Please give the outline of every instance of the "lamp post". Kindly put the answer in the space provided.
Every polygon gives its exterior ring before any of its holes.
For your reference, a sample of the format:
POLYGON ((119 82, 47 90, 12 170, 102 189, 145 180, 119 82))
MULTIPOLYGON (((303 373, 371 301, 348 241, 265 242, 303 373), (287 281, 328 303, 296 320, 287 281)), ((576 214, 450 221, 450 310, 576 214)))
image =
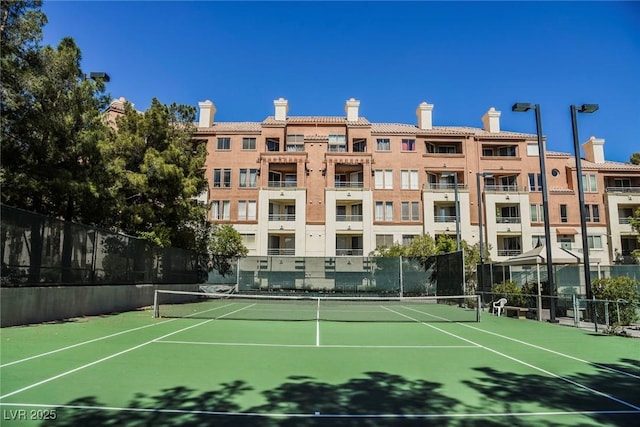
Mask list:
POLYGON ((580 151, 577 122, 577 112, 582 113, 592 113, 598 110, 598 104, 584 104, 579 107, 572 105, 570 106, 570 110, 572 123, 572 129, 576 167, 579 206, 582 240, 583 250, 584 272, 586 295, 587 299, 592 299, 592 293, 590 273, 589 251, 586 219, 585 214, 584 191, 584 186, 582 178, 582 173, 580 151))
POLYGON ((479 236, 479 249, 480 253, 479 255, 480 267, 478 275, 478 283, 480 291, 483 291, 483 287, 484 285, 483 281, 484 265, 484 253, 483 230, 483 216, 482 197, 480 184, 481 178, 489 177, 493 177, 493 173, 479 172, 476 175, 477 186, 478 208, 479 236))
POLYGON ((457 173, 446 173, 441 175, 441 177, 448 178, 453 176, 454 182, 454 189, 455 211, 456 237, 456 250, 460 252, 461 246, 460 223, 459 193, 458 190, 458 184, 457 173))
POLYGON ((516 103, 512 107, 512 111, 517 112, 525 112, 532 109, 535 110, 535 116, 540 168, 542 191, 542 195, 544 219, 546 255, 547 273, 550 302, 550 322, 554 323, 558 322, 556 318, 555 293, 555 286, 553 276, 553 265, 551 241, 547 181, 546 177, 545 156, 541 120, 540 104, 516 103))

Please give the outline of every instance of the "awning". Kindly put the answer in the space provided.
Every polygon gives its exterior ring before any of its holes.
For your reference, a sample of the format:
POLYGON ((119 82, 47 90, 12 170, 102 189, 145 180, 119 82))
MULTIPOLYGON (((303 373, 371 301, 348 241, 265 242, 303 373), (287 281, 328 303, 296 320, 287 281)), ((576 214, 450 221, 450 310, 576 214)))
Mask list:
POLYGON ((578 234, 576 230, 573 228, 556 228, 556 233, 559 235, 574 235, 578 234))

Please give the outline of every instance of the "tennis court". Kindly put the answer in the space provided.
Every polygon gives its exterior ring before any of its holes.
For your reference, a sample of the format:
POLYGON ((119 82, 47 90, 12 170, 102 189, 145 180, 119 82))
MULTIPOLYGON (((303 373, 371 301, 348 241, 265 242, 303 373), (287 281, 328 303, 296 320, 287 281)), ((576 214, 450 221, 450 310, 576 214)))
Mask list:
POLYGON ((60 323, 2 329, 0 404, 2 408, 2 425, 90 426, 206 426, 263 426, 494 425, 600 425, 623 426, 640 424, 640 340, 591 334, 582 330, 539 322, 498 317, 476 310, 471 300, 418 299, 339 301, 312 298, 264 301, 247 298, 205 298, 193 303, 168 304, 128 313, 77 319, 60 323))

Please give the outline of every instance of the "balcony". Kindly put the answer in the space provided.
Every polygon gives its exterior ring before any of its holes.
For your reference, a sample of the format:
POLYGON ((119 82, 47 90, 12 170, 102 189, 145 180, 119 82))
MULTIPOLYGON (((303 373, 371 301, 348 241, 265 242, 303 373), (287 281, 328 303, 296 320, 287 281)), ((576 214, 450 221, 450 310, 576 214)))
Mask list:
POLYGON ((268 248, 267 252, 269 256, 270 255, 276 255, 291 256, 295 255, 295 248, 268 248))
POLYGON ((336 215, 336 222, 362 222, 363 220, 363 215, 336 215))
POLYGON ((297 180, 281 180, 277 181, 268 181, 268 187, 271 188, 280 188, 287 187, 291 188, 293 187, 297 187, 297 180))
MULTIPOLYGON (((430 190, 438 190, 455 191, 455 184, 453 183, 441 182, 443 183, 428 183, 426 187, 430 190)), ((464 190, 468 189, 466 184, 458 183, 458 189, 460 190, 464 190)))
POLYGON ((511 257, 522 254, 522 249, 500 249, 500 247, 497 251, 497 255, 503 257, 511 257))
POLYGON ((296 219, 296 215, 294 214, 269 214, 269 221, 295 221, 296 219))
POLYGON ((363 249, 336 249, 336 256, 363 256, 363 249))
POLYGON ((520 187, 520 190, 519 187, 515 184, 503 184, 497 185, 493 184, 493 185, 489 184, 491 185, 485 185, 484 188, 486 192, 511 192, 526 191, 526 187, 520 187))
POLYGON ((435 216, 434 218, 434 222, 439 223, 455 223, 456 221, 456 216, 444 215, 445 216, 439 215, 441 216, 435 216))
POLYGON ((516 216, 512 216, 514 217, 497 217, 496 219, 496 223, 505 224, 518 224, 521 222, 521 218, 516 216))
POLYGON ((340 181, 336 179, 334 182, 335 188, 363 188, 364 184, 362 181, 340 181))
POLYGON ((606 192, 609 193, 632 193, 636 194, 640 193, 640 187, 617 187, 613 186, 611 187, 606 187, 606 192))

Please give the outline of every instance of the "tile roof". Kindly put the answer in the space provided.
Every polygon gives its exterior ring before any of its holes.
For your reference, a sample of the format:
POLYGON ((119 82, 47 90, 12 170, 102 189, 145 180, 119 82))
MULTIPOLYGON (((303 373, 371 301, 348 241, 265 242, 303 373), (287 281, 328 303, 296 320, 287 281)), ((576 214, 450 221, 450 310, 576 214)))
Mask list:
MULTIPOLYGON (((583 169, 590 169, 604 171, 602 170, 611 171, 616 171, 629 172, 640 173, 640 165, 636 165, 629 163, 618 162, 610 161, 606 161, 603 163, 595 163, 582 159, 581 165, 583 169)), ((572 168, 575 168, 575 158, 572 157, 567 160, 567 165, 572 168)))
POLYGON ((532 134, 502 131, 498 133, 492 133, 479 128, 460 126, 435 126, 431 129, 420 129, 414 125, 395 123, 372 123, 371 126, 372 133, 387 134, 385 133, 398 134, 427 135, 452 135, 471 136, 495 138, 532 138, 537 136, 532 134))
POLYGON ((370 122, 364 117, 359 117, 357 121, 353 122, 348 122, 344 116, 289 116, 286 121, 275 120, 275 116, 269 116, 261 123, 267 125, 298 124, 340 124, 342 125, 347 124, 351 126, 369 126, 370 122))
POLYGON ((236 132, 256 132, 260 134, 262 127, 260 122, 219 122, 214 124, 210 127, 199 127, 197 131, 202 132, 230 133, 236 132))

